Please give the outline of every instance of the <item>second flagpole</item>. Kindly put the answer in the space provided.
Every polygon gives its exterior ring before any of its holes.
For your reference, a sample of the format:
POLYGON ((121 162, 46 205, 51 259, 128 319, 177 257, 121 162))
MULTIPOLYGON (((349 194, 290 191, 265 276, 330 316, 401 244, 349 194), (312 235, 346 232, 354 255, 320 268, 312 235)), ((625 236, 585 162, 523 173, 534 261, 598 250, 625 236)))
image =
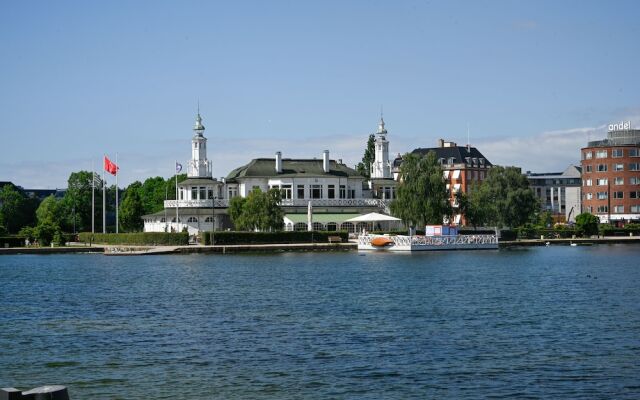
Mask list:
POLYGON ((115 162, 116 165, 115 170, 116 193, 115 204, 116 202, 116 234, 119 233, 119 219, 118 215, 119 211, 119 201, 118 196, 119 198, 118 191, 118 168, 119 170, 118 163, 118 153, 116 153, 115 162))

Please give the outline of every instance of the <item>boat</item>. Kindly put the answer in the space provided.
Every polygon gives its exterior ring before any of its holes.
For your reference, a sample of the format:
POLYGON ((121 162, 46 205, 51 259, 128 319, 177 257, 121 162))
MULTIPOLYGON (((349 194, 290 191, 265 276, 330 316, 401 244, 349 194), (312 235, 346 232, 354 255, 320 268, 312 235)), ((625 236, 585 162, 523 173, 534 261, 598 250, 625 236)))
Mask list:
POLYGON ((128 256, 151 255, 168 254, 175 253, 178 247, 172 246, 156 246, 152 247, 138 246, 105 246, 104 249, 104 255, 109 256, 128 256))
POLYGON ((426 230, 427 235, 381 235, 364 233, 358 236, 358 250, 366 251, 369 250, 381 250, 397 252, 408 251, 423 251, 456 250, 498 249, 498 239, 497 234, 487 234, 459 235, 455 229, 447 227, 447 229, 434 229, 428 226, 426 230))

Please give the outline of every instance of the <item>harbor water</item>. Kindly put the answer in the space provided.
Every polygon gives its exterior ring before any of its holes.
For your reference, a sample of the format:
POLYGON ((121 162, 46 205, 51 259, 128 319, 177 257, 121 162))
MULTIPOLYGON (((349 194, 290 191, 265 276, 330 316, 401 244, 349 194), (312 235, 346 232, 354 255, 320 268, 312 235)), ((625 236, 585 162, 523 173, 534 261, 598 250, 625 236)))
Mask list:
POLYGON ((332 399, 361 398, 418 399, 539 398, 640 399, 640 245, 601 245, 587 247, 558 246, 499 250, 404 254, 343 252, 115 257, 96 255, 21 255, 0 257, 0 387, 14 386, 25 389, 46 384, 67 385, 71 399, 332 399))

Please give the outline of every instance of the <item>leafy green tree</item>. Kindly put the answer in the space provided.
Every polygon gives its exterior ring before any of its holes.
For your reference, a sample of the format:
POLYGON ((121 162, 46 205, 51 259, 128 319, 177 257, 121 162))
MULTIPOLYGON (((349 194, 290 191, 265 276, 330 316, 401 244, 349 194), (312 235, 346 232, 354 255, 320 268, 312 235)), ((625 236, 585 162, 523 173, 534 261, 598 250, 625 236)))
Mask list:
MULTIPOLYGON (((64 226, 71 230, 75 227, 76 231, 87 231, 91 229, 92 195, 92 171, 80 171, 71 173, 68 179, 68 186, 63 199, 63 206, 66 211, 66 219, 65 223, 60 222, 61 226, 64 226)), ((96 211, 100 213, 96 220, 101 220, 101 203, 100 202, 102 193, 100 185, 95 190, 96 211)))
MULTIPOLYGON (((169 200, 175 200, 176 198, 176 177, 175 175, 167 179, 166 184, 167 182, 167 195, 169 200)), ((177 182, 179 183, 187 179, 187 174, 181 174, 177 175, 177 182)))
POLYGON ((485 223, 501 227, 518 227, 533 221, 539 208, 539 202, 529 184, 527 178, 521 174, 520 169, 515 167, 508 167, 494 166, 489 171, 487 177, 479 186, 477 204, 479 204, 485 217, 485 223))
POLYGON ((229 202, 228 210, 227 210, 230 218, 237 230, 241 230, 243 209, 246 199, 239 196, 237 196, 232 198, 229 202))
POLYGON ((66 211, 64 206, 61 200, 59 200, 52 195, 50 195, 43 200, 36 211, 37 220, 38 224, 48 221, 59 225, 64 218, 66 211))
MULTIPOLYGON (((148 178, 143 182, 138 191, 142 203, 146 214, 150 214, 164 210, 164 200, 169 198, 169 180, 166 180, 161 177, 151 177, 153 178, 148 178)), ((175 189, 173 189, 173 197, 175 197, 175 189)), ((174 187, 175 185, 175 178, 174 180, 174 187)))
POLYGON ((361 175, 369 179, 371 175, 371 166, 375 159, 375 135, 370 133, 367 143, 365 151, 361 162, 356 165, 356 171, 361 175))
POLYGON ((575 224, 577 229, 582 236, 589 236, 598 234, 599 218, 596 216, 587 212, 580 214, 576 216, 575 224))
POLYGON ((140 194, 142 186, 140 182, 136 181, 130 185, 126 190, 121 205, 120 203, 119 217, 121 226, 127 231, 130 232, 140 231, 143 227, 143 222, 142 217, 145 213, 144 206, 140 194))
POLYGON ((0 190, 0 224, 10 233, 17 233, 22 227, 33 224, 35 222, 34 214, 36 201, 28 198, 14 186, 10 184, 5 184, 0 190))
POLYGON ((229 214, 237 230, 252 230, 265 231, 278 230, 282 229, 284 213, 280 207, 281 198, 281 194, 279 190, 274 188, 265 193, 258 189, 253 190, 246 198, 242 199, 238 197, 232 199, 229 206, 229 214))
POLYGON ((435 152, 429 152, 425 157, 411 153, 404 154, 400 169, 400 183, 398 187, 396 198, 390 205, 391 211, 394 216, 401 218, 406 225, 412 227, 423 226, 427 224, 442 224, 444 219, 452 216, 452 210, 449 195, 444 177, 442 168, 437 160, 435 152))
POLYGON ((479 187, 476 183, 472 184, 468 193, 458 192, 456 195, 459 206, 460 213, 464 215, 467 223, 475 227, 484 225, 487 219, 487 209, 483 205, 479 192, 479 187))
POLYGON ((59 225, 49 220, 44 221, 39 223, 35 229, 34 235, 42 246, 48 246, 53 240, 57 232, 60 232, 60 228, 59 225))

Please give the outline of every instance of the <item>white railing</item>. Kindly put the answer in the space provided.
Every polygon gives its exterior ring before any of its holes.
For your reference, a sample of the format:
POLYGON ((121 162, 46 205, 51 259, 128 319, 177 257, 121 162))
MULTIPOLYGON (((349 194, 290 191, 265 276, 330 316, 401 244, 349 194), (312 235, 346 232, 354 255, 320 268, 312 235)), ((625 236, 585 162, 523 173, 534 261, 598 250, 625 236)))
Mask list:
MULTIPOLYGON (((409 236, 400 235, 396 236, 388 236, 397 246, 431 246, 464 245, 494 244, 498 244, 498 239, 496 235, 467 235, 445 236, 409 236)), ((370 245, 372 239, 380 235, 360 235, 358 238, 358 244, 366 246, 370 245)))
MULTIPOLYGON (((280 205, 286 207, 307 207, 310 200, 313 207, 375 207, 387 210, 390 201, 386 200, 361 198, 359 199, 313 199, 309 200, 303 199, 282 199, 280 205)), ((206 200, 164 200, 164 208, 175 208, 176 204, 180 208, 211 208, 213 200, 210 199, 206 200)), ((229 199, 215 199, 215 208, 224 208, 228 207, 229 199)))
MULTIPOLYGON (((176 206, 180 208, 195 208, 199 207, 204 208, 212 208, 214 200, 210 199, 206 200, 164 200, 164 208, 175 208, 176 206)), ((215 208, 224 208, 228 207, 228 199, 215 199, 215 208)))

